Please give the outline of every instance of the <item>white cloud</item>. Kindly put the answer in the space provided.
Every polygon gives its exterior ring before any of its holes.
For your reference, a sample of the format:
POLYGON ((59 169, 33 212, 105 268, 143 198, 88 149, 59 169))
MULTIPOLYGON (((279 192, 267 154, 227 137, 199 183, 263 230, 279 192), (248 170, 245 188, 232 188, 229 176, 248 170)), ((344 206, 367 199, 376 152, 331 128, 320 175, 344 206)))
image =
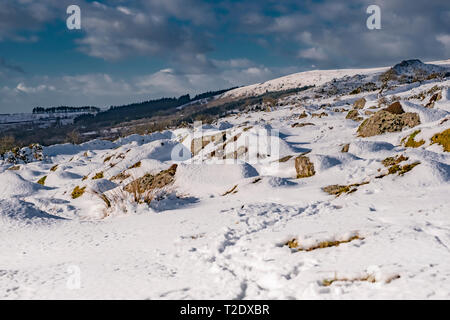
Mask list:
POLYGON ((436 36, 436 40, 444 45, 447 50, 450 50, 450 34, 441 34, 436 36))
POLYGON ((298 58, 302 58, 314 60, 326 60, 327 58, 327 56, 321 48, 312 47, 312 48, 300 50, 297 56, 298 58))

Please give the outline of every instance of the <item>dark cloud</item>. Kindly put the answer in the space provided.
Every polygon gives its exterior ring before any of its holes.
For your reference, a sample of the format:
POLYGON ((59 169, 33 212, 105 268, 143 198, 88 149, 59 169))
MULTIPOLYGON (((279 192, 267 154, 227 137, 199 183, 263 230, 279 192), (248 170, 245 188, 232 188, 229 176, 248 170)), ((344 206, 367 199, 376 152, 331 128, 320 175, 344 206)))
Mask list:
POLYGON ((16 65, 8 63, 3 57, 0 57, 0 68, 6 69, 7 70, 16 72, 21 74, 25 74, 25 72, 21 66, 16 65))
POLYGON ((393 1, 370 0, 322 1, 283 1, 284 7, 278 10, 271 1, 260 1, 258 7, 251 3, 242 2, 235 5, 243 13, 233 18, 237 30, 243 30, 248 33, 267 37, 272 36, 278 48, 284 49, 284 54, 297 57, 300 63, 306 64, 311 60, 319 67, 355 67, 381 65, 389 65, 403 59, 416 57, 424 60, 449 58, 450 52, 450 6, 448 0, 416 1, 401 0, 393 1), (369 16, 365 9, 372 4, 378 4, 381 9, 382 30, 369 30, 366 26, 366 20, 369 16), (291 47, 297 47, 297 52, 291 47))

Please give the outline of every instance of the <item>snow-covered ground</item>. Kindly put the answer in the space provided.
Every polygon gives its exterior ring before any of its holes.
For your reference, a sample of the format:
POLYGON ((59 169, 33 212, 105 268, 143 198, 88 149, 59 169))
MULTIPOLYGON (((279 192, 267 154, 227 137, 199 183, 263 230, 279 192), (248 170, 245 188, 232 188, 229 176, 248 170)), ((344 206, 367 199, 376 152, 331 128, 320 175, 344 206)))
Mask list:
MULTIPOLYGON (((314 71, 273 80, 271 90, 287 89, 295 77, 296 86, 315 84, 316 88, 284 98, 269 112, 257 111, 222 118, 218 123, 201 127, 205 136, 226 132, 225 154, 242 150, 231 164, 217 159, 219 142, 210 142, 191 159, 184 160, 199 129, 182 128, 144 136, 134 135, 112 142, 95 140, 76 146, 68 144, 44 147, 42 160, 13 164, 0 161, 0 299, 101 299, 366 299, 450 298, 450 155, 440 145, 430 143, 431 136, 450 128, 450 80, 432 80, 395 86, 385 92, 385 99, 398 98, 405 111, 418 113, 422 123, 415 127, 367 138, 357 137, 359 123, 345 117, 356 100, 363 97, 368 101, 358 115, 367 119, 371 112, 379 110, 377 91, 349 95, 345 93, 315 95, 323 84, 328 91, 327 82, 345 76, 363 75, 371 78, 388 68, 366 70, 314 71), (122 187, 149 172, 155 174, 170 167, 178 163, 173 183, 148 204, 135 202, 122 187), (393 174, 377 178, 387 171, 381 160, 402 154, 409 159, 400 164, 421 163, 403 175, 393 174), (315 175, 297 179, 294 161, 298 155, 306 155, 314 165, 315 175), (324 192, 322 188, 332 184, 346 185, 368 181, 353 192, 337 197, 324 192), (430 96, 423 101, 413 97, 436 86, 440 87, 443 97, 430 108, 424 107, 430 96), (425 140, 418 148, 406 148, 401 140, 418 130, 415 141, 425 140), (74 200, 71 194, 77 186, 86 191, 74 200), (303 250, 291 249, 286 243, 294 239, 303 250), (256 153, 247 141, 260 141, 256 153), (344 144, 349 144, 348 152, 341 152, 344 144)), ((255 94, 267 88, 235 89, 225 94, 255 94)), ((450 64, 447 60, 438 64, 445 66, 450 64)))

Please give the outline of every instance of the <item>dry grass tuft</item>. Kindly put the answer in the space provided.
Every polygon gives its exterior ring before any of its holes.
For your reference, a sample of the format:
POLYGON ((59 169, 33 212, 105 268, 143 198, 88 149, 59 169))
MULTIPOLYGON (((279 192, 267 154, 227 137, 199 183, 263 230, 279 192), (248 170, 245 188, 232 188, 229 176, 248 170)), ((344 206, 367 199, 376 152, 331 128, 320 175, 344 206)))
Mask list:
POLYGON ((312 251, 314 250, 326 248, 339 246, 339 245, 344 243, 348 243, 355 240, 363 240, 364 238, 358 235, 353 235, 353 236, 349 238, 344 240, 324 241, 320 242, 317 244, 313 246, 304 248, 300 244, 296 238, 292 239, 285 243, 290 249, 295 249, 299 251, 312 251))
POLYGON ((84 193, 86 189, 86 186, 81 188, 78 186, 76 186, 72 192, 71 195, 73 200, 74 199, 81 197, 84 193))
POLYGON ((418 131, 414 131, 408 138, 405 144, 405 147, 417 148, 424 144, 425 142, 424 140, 416 141, 413 139, 422 131, 420 130, 416 130, 418 131))
MULTIPOLYGON (((322 285, 325 286, 330 286, 335 282, 365 282, 374 283, 379 282, 374 275, 368 274, 367 275, 359 277, 350 278, 344 277, 342 277, 338 278, 335 274, 335 277, 331 279, 326 279, 322 280, 322 285)), ((391 277, 390 277, 383 282, 387 284, 389 283, 396 279, 400 278, 400 275, 395 275, 391 277)))
POLYGON ((45 185, 45 181, 47 177, 48 176, 45 176, 41 178, 36 182, 41 185, 45 185))
POLYGON ((55 172, 57 170, 58 166, 58 164, 54 165, 53 167, 51 167, 50 171, 55 172))
POLYGON ((92 177, 92 180, 101 179, 105 178, 104 177, 104 175, 103 170, 102 172, 96 173, 94 177, 92 177))
POLYGON ((415 166, 419 165, 420 163, 421 162, 417 161, 411 164, 407 164, 403 166, 398 165, 398 164, 391 166, 388 170, 388 174, 393 174, 397 173, 399 175, 403 175, 408 172, 412 170, 415 166))
POLYGON ((232 194, 239 192, 235 189, 237 189, 238 185, 235 185, 234 187, 227 191, 223 194, 221 195, 224 196, 225 196, 229 194, 234 193, 232 194))
POLYGON ((332 185, 322 188, 323 191, 328 193, 331 195, 336 195, 338 198, 341 194, 345 193, 349 194, 354 192, 357 191, 357 187, 370 183, 368 181, 366 182, 358 183, 347 185, 332 185))
POLYGON ((137 168, 141 167, 141 161, 139 161, 137 162, 130 167, 128 168, 131 169, 137 168))

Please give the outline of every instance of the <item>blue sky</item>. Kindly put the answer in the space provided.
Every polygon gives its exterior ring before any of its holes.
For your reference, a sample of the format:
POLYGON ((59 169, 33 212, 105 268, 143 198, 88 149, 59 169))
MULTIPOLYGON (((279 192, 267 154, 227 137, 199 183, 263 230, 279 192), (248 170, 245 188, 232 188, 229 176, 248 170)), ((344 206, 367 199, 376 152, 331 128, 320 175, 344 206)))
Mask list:
POLYGON ((448 0, 411 1, 401 0, 380 1, 370 0, 273 1, 269 0, 247 1, 145 0, 78 1, 73 0, 1 0, 0 5, 0 113, 26 112, 37 106, 80 105, 94 105, 102 107, 139 101, 165 96, 177 96, 187 93, 192 94, 263 81, 283 75, 306 70, 354 67, 371 67, 391 65, 405 59, 418 58, 426 61, 450 58, 450 5, 448 0), (366 26, 366 7, 375 3, 381 7, 381 30, 369 30, 366 26), (81 30, 67 30, 66 25, 66 8, 71 4, 77 4, 81 9, 81 30))

